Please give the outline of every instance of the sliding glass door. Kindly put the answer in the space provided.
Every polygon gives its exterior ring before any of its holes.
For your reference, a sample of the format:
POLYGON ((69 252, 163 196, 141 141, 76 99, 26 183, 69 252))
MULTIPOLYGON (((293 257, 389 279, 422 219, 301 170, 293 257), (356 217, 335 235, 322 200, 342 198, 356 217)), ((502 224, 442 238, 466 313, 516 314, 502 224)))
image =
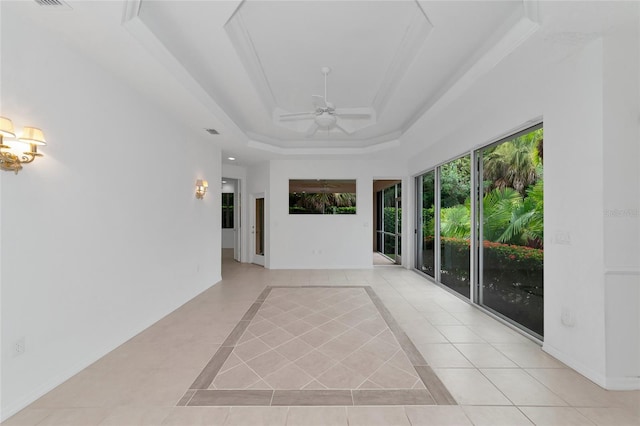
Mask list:
POLYGON ((420 176, 416 179, 418 213, 416 218, 418 224, 416 234, 418 239, 417 244, 417 251, 416 268, 435 279, 436 278, 435 242, 436 220, 436 207, 435 202, 436 198, 435 189, 436 191, 435 179, 436 171, 432 170, 420 176))
POLYGON ((402 226, 401 217, 401 184, 398 180, 398 183, 393 183, 386 188, 377 192, 376 197, 376 203, 378 207, 377 240, 378 251, 393 261, 397 264, 401 264, 401 232, 402 226))
POLYGON ((416 268, 456 293, 471 300, 539 338, 543 336, 543 132, 541 124, 522 131, 472 153, 440 165, 434 169, 416 177, 416 268))
POLYGON ((468 298, 470 297, 470 275, 471 271, 470 258, 470 241, 471 231, 470 208, 470 196, 471 178, 470 155, 452 161, 439 167, 440 201, 440 282, 460 294, 468 298))
POLYGON ((479 151, 479 156, 482 187, 481 220, 480 234, 482 243, 480 250, 478 303, 541 337, 543 333, 543 174, 542 150, 543 132, 541 128, 531 129, 479 151))

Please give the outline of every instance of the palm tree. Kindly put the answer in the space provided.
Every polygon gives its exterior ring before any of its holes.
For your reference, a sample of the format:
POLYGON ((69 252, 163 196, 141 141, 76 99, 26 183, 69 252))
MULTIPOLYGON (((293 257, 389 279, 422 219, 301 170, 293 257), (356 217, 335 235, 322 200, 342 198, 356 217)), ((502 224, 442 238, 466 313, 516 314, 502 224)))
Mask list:
POLYGON ((341 193, 321 192, 319 193, 313 193, 309 194, 305 193, 300 195, 298 202, 298 206, 314 211, 318 211, 324 215, 330 207, 348 207, 356 205, 356 193, 341 193))
POLYGON ((539 129, 498 145, 485 151, 483 162, 483 172, 485 181, 490 182, 486 189, 487 193, 493 189, 513 188, 524 196, 527 187, 534 184, 541 177, 542 151, 542 145, 543 129, 539 129))
POLYGON ((543 244, 543 180, 539 179, 537 183, 526 190, 527 196, 523 198, 517 191, 511 188, 495 189, 485 195, 483 202, 483 239, 508 244, 515 244, 538 248, 542 248, 543 244))
POLYGON ((441 209, 441 237, 463 238, 464 239, 470 237, 471 224, 470 221, 470 204, 468 199, 464 205, 460 204, 455 206, 441 209))

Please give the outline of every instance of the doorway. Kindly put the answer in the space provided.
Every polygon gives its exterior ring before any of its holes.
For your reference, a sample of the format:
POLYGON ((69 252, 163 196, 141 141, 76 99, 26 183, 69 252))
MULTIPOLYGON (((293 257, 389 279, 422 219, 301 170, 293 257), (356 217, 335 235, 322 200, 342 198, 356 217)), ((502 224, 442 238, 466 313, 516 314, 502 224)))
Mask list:
POLYGON ((252 196, 253 203, 252 226, 252 263, 253 263, 263 266, 265 265, 265 201, 264 194, 256 194, 252 196))
POLYGON ((401 184, 401 180, 375 180, 373 185, 374 191, 374 215, 373 222, 376 224, 374 234, 373 249, 374 247, 374 265, 381 265, 388 264, 393 265, 400 265, 402 262, 402 250, 401 252, 402 238, 401 231, 402 227, 401 184))
POLYGON ((226 259, 232 259, 241 262, 241 244, 242 240, 241 235, 241 182, 239 179, 229 178, 223 177, 221 189, 222 221, 222 232, 221 239, 222 257, 226 259))

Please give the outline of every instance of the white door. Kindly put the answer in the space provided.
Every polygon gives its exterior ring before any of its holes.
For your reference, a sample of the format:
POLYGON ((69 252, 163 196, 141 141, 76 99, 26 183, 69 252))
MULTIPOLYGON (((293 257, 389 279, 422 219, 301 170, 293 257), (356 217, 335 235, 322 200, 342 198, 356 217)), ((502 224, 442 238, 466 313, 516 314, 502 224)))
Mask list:
POLYGON ((265 229, 264 194, 255 194, 252 198, 252 211, 253 209, 251 233, 252 243, 252 263, 264 266, 265 262, 264 260, 265 252, 265 229))

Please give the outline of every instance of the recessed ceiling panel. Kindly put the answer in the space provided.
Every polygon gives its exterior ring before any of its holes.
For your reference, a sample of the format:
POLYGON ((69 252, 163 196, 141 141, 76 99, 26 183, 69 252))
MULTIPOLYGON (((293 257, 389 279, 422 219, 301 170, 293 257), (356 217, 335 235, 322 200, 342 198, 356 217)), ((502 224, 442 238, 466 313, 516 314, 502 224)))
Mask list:
POLYGON ((414 0, 373 1, 266 1, 262 0, 226 1, 155 1, 143 0, 139 15, 144 23, 209 97, 215 101, 250 140, 262 148, 279 150, 328 147, 371 148, 396 140, 428 109, 496 45, 505 45, 503 37, 525 15, 522 1, 426 1, 420 3, 414 0), (327 96, 321 103, 311 95, 325 96, 323 66, 332 68, 327 75, 327 96), (303 113, 291 120, 291 113, 303 113), (337 120, 327 116, 335 112, 337 120), (359 117, 354 111, 365 111, 359 117))
POLYGON ((416 1, 337 1, 267 2, 246 0, 241 5, 225 27, 249 74, 261 95, 267 109, 272 110, 277 107, 287 111, 304 111, 310 108, 312 94, 323 95, 324 81, 320 69, 325 66, 330 67, 328 100, 340 107, 381 107, 406 69, 406 65, 427 37, 431 24, 416 1))

